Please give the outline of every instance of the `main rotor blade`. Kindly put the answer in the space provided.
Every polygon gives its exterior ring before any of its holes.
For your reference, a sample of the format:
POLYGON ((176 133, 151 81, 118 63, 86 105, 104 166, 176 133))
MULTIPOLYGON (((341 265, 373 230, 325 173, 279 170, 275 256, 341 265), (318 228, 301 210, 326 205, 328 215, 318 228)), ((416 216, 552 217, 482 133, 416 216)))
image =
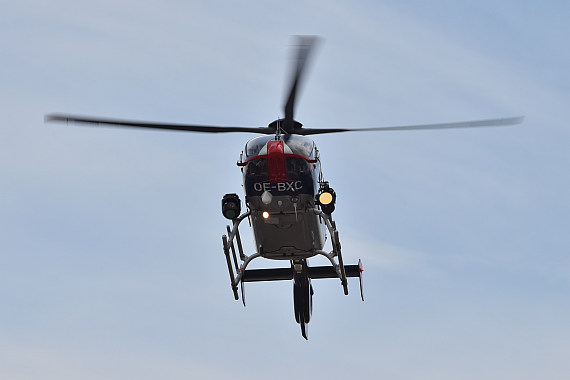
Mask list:
POLYGON ((314 128, 303 128, 295 131, 294 134, 305 135, 311 135, 332 133, 349 132, 382 131, 420 130, 448 129, 481 127, 504 126, 519 124, 523 122, 524 116, 494 119, 479 120, 459 122, 443 123, 416 125, 392 126, 368 128, 357 128, 353 129, 337 128, 324 128, 320 129, 314 128))
POLYGON ((249 127, 227 126, 215 126, 168 123, 160 123, 117 119, 95 118, 82 116, 62 114, 49 114, 45 116, 45 122, 61 122, 87 124, 96 126, 101 125, 120 127, 145 128, 184 131, 192 132, 213 133, 244 132, 249 132, 265 134, 272 134, 276 132, 273 128, 263 127, 249 127))
POLYGON ((302 80, 302 76, 305 67, 310 57, 311 52, 319 40, 319 37, 315 36, 297 36, 297 47, 296 64, 291 81, 291 86, 284 110, 285 115, 284 120, 291 123, 294 119, 294 111, 296 94, 302 80))

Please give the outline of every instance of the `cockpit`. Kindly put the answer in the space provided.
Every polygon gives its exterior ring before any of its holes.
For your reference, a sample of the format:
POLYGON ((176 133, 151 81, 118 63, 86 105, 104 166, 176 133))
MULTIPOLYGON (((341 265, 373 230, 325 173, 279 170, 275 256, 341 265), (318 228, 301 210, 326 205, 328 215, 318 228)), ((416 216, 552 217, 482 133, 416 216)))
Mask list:
MULTIPOLYGON (((284 145, 290 150, 290 154, 298 155, 310 160, 316 159, 316 155, 313 141, 307 137, 295 135, 288 135, 284 140, 284 145)), ((261 136, 252 139, 247 142, 244 152, 246 161, 251 158, 262 155, 267 154, 264 150, 268 142, 274 140, 274 136, 261 136)))
POLYGON ((315 174, 317 165, 317 151, 312 140, 302 136, 288 135, 282 140, 275 140, 275 136, 260 136, 247 142, 241 162, 237 165, 244 166, 244 182, 246 186, 246 193, 251 195, 260 191, 270 189, 277 192, 280 188, 298 191, 312 193, 314 189, 315 174), (275 186, 270 184, 285 183, 285 185, 275 186))

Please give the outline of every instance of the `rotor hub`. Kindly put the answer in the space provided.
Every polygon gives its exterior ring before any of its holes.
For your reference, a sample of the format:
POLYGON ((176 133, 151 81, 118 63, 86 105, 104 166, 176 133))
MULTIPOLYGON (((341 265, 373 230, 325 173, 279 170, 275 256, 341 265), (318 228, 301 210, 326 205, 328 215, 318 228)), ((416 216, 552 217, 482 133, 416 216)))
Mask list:
POLYGON ((291 134, 292 134, 301 129, 303 125, 299 122, 295 120, 279 119, 277 119, 269 124, 268 127, 276 131, 279 128, 286 133, 291 134))

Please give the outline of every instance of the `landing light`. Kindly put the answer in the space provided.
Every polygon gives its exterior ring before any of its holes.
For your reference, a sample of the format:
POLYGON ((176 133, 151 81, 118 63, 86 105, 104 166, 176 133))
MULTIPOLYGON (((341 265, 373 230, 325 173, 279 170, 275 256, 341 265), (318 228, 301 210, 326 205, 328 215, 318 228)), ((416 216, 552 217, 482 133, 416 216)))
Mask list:
POLYGON ((321 205, 326 205, 330 204, 333 200, 333 197, 331 193, 329 192, 324 192, 319 195, 319 201, 321 205))
POLYGON ((262 216, 264 219, 268 219, 270 215, 269 212, 265 211, 263 211, 262 216))
POLYGON ((328 186, 328 182, 323 182, 319 191, 316 198, 316 202, 320 207, 323 213, 330 215, 335 210, 336 194, 334 190, 328 186))

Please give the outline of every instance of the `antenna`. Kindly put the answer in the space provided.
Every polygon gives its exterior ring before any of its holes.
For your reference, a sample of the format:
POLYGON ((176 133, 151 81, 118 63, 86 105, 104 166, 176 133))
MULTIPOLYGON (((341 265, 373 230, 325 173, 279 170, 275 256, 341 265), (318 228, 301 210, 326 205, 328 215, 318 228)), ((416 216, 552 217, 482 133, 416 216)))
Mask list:
POLYGON ((282 130, 281 125, 281 121, 278 117, 277 122, 277 126, 275 130, 275 139, 276 141, 281 139, 282 130))

